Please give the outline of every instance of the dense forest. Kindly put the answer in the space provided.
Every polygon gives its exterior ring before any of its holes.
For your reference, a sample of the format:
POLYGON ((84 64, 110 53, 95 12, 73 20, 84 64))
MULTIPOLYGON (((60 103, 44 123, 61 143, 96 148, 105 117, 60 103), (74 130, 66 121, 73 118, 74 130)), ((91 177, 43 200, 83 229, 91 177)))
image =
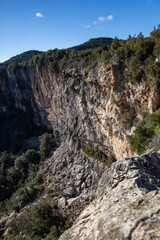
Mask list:
POLYGON ((92 49, 96 48, 101 47, 104 45, 108 45, 108 46, 112 44, 113 39, 111 38, 107 38, 103 37, 105 38, 100 37, 102 38, 97 38, 91 39, 88 41, 84 43, 77 46, 70 48, 74 50, 79 50, 79 51, 88 49, 92 49))

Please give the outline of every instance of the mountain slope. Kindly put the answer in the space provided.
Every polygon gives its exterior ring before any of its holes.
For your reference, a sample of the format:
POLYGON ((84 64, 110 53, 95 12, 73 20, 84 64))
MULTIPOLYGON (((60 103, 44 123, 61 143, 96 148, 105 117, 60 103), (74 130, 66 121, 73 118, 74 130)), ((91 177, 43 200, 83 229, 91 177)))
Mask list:
POLYGON ((0 67, 7 67, 9 65, 16 63, 22 63, 23 61, 27 61, 31 59, 32 57, 41 53, 42 53, 41 51, 31 50, 29 51, 27 51, 17 55, 2 63, 0 63, 0 67))
POLYGON ((92 49, 104 46, 104 45, 108 45, 109 46, 112 44, 113 38, 109 38, 101 37, 99 38, 95 38, 91 39, 88 41, 84 43, 77 46, 72 47, 71 49, 77 50, 79 51, 88 49, 92 49))
MULTIPOLYGON (((103 37, 105 38, 99 38, 91 39, 88 41, 80 45, 75 46, 69 49, 79 50, 79 51, 88 49, 92 49, 104 46, 105 45, 106 45, 110 46, 113 40, 112 38, 107 38, 103 37)), ((12 64, 17 63, 22 63, 24 61, 28 61, 34 56, 38 55, 38 54, 42 53, 42 51, 32 50, 28 51, 27 51, 10 58, 10 59, 2 63, 0 63, 0 67, 6 67, 12 64)))

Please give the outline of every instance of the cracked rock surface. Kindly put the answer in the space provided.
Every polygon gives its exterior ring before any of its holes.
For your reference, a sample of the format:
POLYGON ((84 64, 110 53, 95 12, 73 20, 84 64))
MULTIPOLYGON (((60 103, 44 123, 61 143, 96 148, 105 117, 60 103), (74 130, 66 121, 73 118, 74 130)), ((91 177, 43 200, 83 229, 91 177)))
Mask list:
POLYGON ((73 226, 62 235, 59 240, 117 240, 148 240, 152 239, 156 240, 160 239, 160 191, 159 193, 160 185, 160 153, 151 153, 148 155, 144 155, 140 157, 132 158, 125 158, 121 159, 112 165, 110 173, 108 174, 104 172, 99 182, 96 200, 92 201, 84 210, 75 222, 73 226))

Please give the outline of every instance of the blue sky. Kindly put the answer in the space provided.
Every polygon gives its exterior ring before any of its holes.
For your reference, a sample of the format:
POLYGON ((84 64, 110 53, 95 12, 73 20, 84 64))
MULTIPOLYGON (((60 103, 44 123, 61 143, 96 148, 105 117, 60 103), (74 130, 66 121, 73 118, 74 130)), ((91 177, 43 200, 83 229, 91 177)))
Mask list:
POLYGON ((0 42, 0 62, 3 62, 11 57, 28 50, 33 50, 31 49, 46 51, 49 49, 60 48, 58 49, 65 48, 80 44, 92 38, 101 37, 116 37, 126 39, 130 33, 132 35, 142 32, 144 36, 148 36, 152 29, 160 23, 160 0, 80 0, 0 0, 0 27, 1 31, 0 42))

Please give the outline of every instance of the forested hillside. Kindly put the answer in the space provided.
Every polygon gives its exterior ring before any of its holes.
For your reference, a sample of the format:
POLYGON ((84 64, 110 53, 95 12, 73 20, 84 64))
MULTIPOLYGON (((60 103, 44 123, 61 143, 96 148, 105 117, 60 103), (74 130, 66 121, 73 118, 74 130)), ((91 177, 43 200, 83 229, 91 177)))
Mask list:
POLYGON ((41 51, 31 50, 29 51, 27 51, 23 53, 17 55, 2 63, 0 63, 0 67, 7 67, 9 65, 18 63, 22 63, 23 61, 27 61, 29 60, 34 56, 41 53, 41 51))

